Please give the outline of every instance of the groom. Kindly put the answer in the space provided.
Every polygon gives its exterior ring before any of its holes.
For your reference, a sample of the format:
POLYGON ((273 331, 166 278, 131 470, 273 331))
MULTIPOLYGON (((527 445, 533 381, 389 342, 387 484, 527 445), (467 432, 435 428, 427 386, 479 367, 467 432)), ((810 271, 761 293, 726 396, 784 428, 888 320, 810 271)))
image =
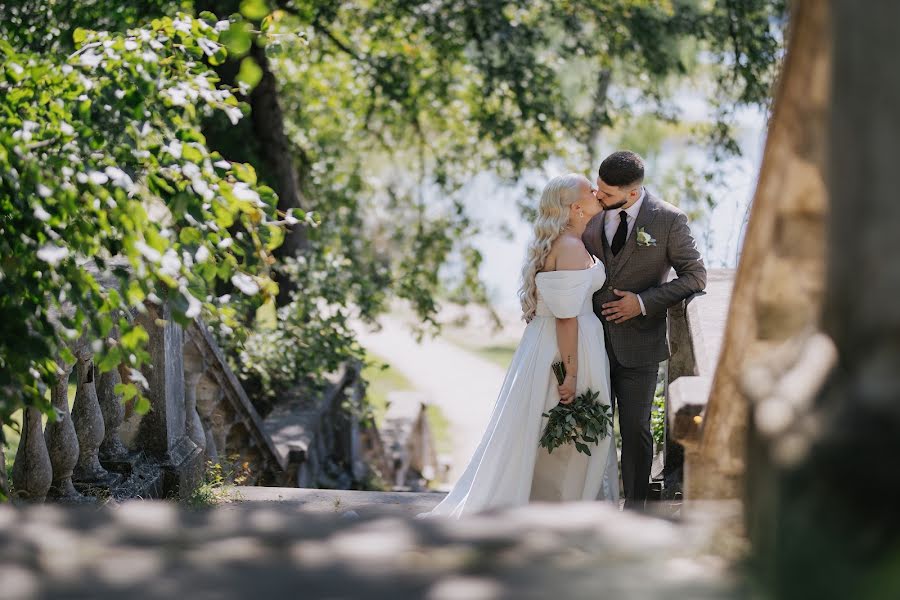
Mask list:
POLYGON ((603 258, 608 280, 593 296, 593 310, 603 324, 610 365, 613 410, 618 410, 622 443, 621 464, 626 508, 643 510, 648 494, 652 455, 650 416, 656 386, 659 363, 669 357, 666 321, 667 309, 693 294, 704 290, 706 283, 706 270, 689 228, 686 215, 679 209, 653 196, 643 187, 644 161, 632 151, 618 151, 606 158, 599 167, 596 196, 605 209, 589 222, 581 238, 592 255, 603 258), (677 277, 669 281, 670 268, 675 270, 677 277))

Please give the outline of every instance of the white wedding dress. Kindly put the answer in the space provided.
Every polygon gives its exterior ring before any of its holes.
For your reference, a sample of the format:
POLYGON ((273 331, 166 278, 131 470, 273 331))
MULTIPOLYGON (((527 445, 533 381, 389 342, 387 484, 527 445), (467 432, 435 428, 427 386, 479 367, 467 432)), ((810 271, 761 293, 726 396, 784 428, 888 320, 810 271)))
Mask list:
POLYGON ((535 318, 528 324, 510 365, 484 434, 469 464, 446 498, 429 513, 423 513, 420 517, 443 516, 457 518, 495 507, 520 505, 533 501, 618 500, 619 490, 617 460, 612 432, 591 448, 591 456, 578 453, 573 445, 567 444, 549 453, 538 444, 547 419, 541 415, 559 402, 557 382, 550 365, 560 360, 557 343, 556 318, 578 317, 577 394, 589 389, 599 393, 598 402, 610 404, 609 368, 602 325, 592 310, 592 294, 604 284, 606 276, 603 264, 595 259, 593 266, 584 270, 537 273, 538 304, 535 318))

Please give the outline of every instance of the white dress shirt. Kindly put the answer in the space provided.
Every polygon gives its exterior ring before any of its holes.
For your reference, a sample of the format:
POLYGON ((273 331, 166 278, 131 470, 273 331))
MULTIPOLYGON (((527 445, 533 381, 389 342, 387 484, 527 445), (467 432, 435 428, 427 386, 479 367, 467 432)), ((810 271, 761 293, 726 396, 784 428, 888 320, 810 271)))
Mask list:
MULTIPOLYGON (((642 187, 640 196, 636 202, 627 209, 620 208, 608 211, 605 217, 605 232, 607 243, 611 245, 617 230, 621 221, 620 213, 624 212, 627 216, 627 231, 626 240, 630 237, 635 225, 636 219, 646 195, 646 190, 642 187)), ((638 299, 642 315, 646 315, 644 304, 639 294, 636 294, 638 299)))

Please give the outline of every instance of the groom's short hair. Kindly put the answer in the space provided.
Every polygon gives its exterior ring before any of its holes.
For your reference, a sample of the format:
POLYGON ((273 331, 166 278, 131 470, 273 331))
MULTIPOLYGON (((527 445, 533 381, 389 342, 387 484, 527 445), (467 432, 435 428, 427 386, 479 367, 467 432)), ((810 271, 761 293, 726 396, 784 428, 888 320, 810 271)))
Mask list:
POLYGON ((617 151, 605 158, 600 165, 598 174, 600 179, 607 185, 618 187, 628 186, 642 182, 644 178, 644 163, 642 158, 634 152, 628 151, 617 151))

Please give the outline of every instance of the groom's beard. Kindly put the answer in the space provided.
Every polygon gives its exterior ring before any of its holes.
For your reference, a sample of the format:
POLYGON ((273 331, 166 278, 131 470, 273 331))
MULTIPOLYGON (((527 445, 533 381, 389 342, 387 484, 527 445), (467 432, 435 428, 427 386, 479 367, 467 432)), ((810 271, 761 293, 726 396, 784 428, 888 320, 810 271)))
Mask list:
POLYGON ((612 205, 608 205, 601 200, 599 201, 600 203, 606 211, 610 211, 618 209, 627 204, 627 199, 624 199, 612 205))

